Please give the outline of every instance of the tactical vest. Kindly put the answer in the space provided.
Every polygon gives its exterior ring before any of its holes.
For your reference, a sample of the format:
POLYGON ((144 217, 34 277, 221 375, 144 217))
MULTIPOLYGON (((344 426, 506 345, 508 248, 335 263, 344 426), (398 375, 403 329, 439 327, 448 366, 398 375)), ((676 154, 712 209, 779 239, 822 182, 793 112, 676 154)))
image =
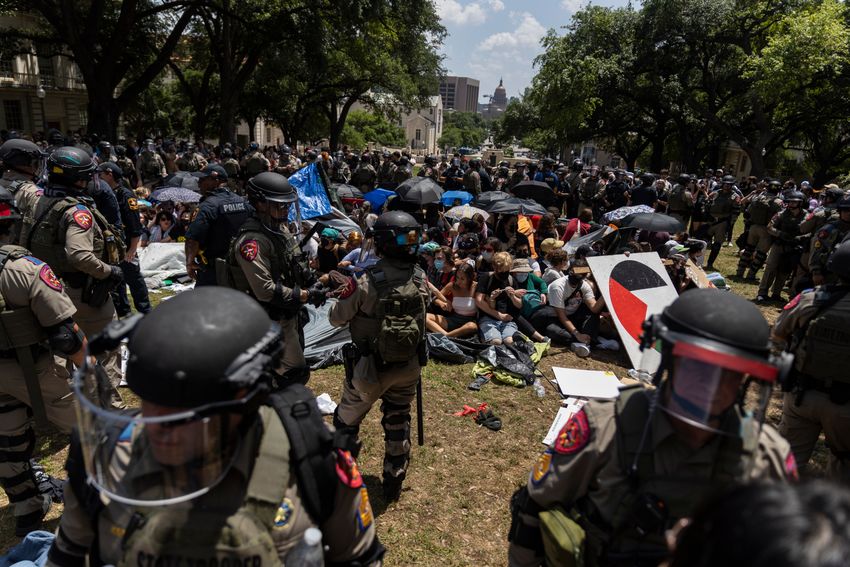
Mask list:
MULTIPOLYGON (((271 240, 273 248, 273 254, 268 259, 270 266, 272 280, 276 282, 280 280, 288 287, 299 286, 303 288, 310 285, 310 272, 308 264, 295 239, 288 231, 278 234, 269 230, 255 217, 250 217, 241 226, 229 247, 226 258, 228 280, 227 285, 241 291, 252 294, 251 286, 240 266, 237 259, 239 241, 246 233, 260 233, 271 240)), ((220 285, 226 285, 223 281, 220 285)))
POLYGON ((681 184, 675 184, 670 192, 668 200, 668 207, 670 212, 682 213, 687 212, 689 206, 684 197, 685 189, 681 184))
POLYGON ((151 180, 161 177, 162 169, 155 154, 148 152, 144 152, 141 157, 140 165, 141 173, 143 180, 151 180))
MULTIPOLYGON (((45 331, 29 306, 14 308, 10 307, 3 296, 2 289, 0 289, 0 350, 7 350, 30 346, 39 343, 47 338, 45 331)), ((19 246, 5 245, 0 248, 0 274, 8 261, 13 261, 30 255, 29 251, 19 246)))
MULTIPOLYGON (((70 273, 80 273, 71 263, 65 251, 66 232, 62 226, 63 215, 68 209, 83 204, 79 199, 70 196, 55 198, 45 196, 39 199, 33 215, 25 215, 21 233, 20 242, 32 251, 33 255, 49 264, 56 274, 61 277, 70 273)), ((96 257, 109 264, 116 265, 123 259, 126 251, 122 231, 114 228, 96 208, 90 207, 90 211, 94 220, 93 252, 96 257)))
POLYGON ((132 175, 135 169, 132 161, 128 158, 124 157, 125 158, 118 158, 115 163, 120 167, 126 180, 132 181, 132 175))
POLYGON ((238 163, 234 158, 229 158, 221 164, 225 170, 229 178, 233 178, 237 177, 238 173, 238 163))
POLYGON ((366 166, 360 165, 354 172, 350 181, 351 184, 358 188, 364 185, 371 185, 375 178, 375 173, 371 166, 366 166))
POLYGON ((266 165, 262 155, 258 152, 254 152, 247 158, 245 167, 246 175, 250 178, 266 170, 266 165))
POLYGON ((826 382, 850 383, 850 323, 850 294, 845 288, 844 292, 836 291, 832 293, 845 293, 844 297, 829 307, 817 313, 809 323, 804 337, 796 351, 795 364, 801 374, 826 382))
POLYGON ((774 201, 778 198, 775 194, 768 194, 766 193, 759 196, 752 201, 747 210, 749 217, 750 224, 761 226, 767 226, 774 215, 779 209, 774 205, 774 201))
POLYGON ((788 208, 780 213, 774 225, 775 229, 780 232, 780 238, 787 241, 793 241, 793 238, 799 235, 800 229, 800 225, 804 218, 802 214, 795 215, 788 208))
POLYGON ((735 207, 735 204, 733 198, 733 193, 726 194, 721 191, 719 191, 709 206, 709 214, 713 217, 715 221, 719 222, 728 221, 735 207))
POLYGON ((629 480, 631 487, 610 521, 610 525, 595 525, 594 520, 600 520, 589 497, 579 500, 576 505, 582 513, 587 534, 588 558, 603 557, 616 558, 621 554, 628 556, 633 555, 636 548, 650 556, 657 553, 660 560, 667 552, 664 530, 669 529, 677 520, 692 515, 695 505, 702 497, 724 485, 745 479, 746 475, 743 443, 737 438, 721 437, 720 445, 709 477, 690 478, 682 476, 664 476, 655 470, 651 424, 650 397, 654 393, 639 385, 622 389, 615 406, 617 459, 624 474, 629 480), (646 507, 659 502, 666 518, 656 526, 649 526, 643 523, 647 518, 646 507), (646 438, 641 443, 645 427, 649 427, 646 438))
POLYGON ((425 337, 425 315, 427 307, 421 293, 421 287, 425 280, 425 273, 417 266, 411 266, 405 270, 381 261, 365 270, 370 283, 377 294, 374 314, 365 314, 360 310, 350 323, 350 329, 352 340, 362 353, 378 355, 383 363, 401 363, 409 361, 416 356, 425 337))
POLYGON ((580 197, 582 202, 586 204, 590 204, 593 200, 598 192, 598 181, 589 178, 582 184, 580 197))

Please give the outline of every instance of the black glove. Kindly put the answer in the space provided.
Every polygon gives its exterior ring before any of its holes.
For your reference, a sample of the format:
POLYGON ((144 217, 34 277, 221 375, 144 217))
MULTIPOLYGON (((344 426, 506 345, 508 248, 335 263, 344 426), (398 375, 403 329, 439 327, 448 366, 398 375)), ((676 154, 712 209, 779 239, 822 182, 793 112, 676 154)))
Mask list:
POLYGON ((308 289, 308 295, 307 302, 317 308, 323 305, 327 300, 327 291, 321 283, 316 283, 308 289))
POLYGON ((110 270, 111 272, 108 278, 113 285, 117 285, 124 282, 124 275, 122 270, 120 266, 114 265, 110 265, 110 270))

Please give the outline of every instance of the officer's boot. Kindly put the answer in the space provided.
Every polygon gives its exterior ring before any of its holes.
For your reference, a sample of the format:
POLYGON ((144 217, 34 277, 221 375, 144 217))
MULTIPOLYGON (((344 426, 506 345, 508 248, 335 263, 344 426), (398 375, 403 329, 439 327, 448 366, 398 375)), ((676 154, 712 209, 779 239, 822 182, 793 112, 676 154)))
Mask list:
MULTIPOLYGON (((0 457, 2 464, 0 468, 0 482, 8 498, 10 504, 14 507, 15 521, 15 536, 22 537, 41 528, 42 522, 51 505, 51 496, 40 491, 34 472, 29 464, 35 445, 35 435, 33 430, 28 424, 22 433, 0 435, 0 457)), ((18 407, 6 406, 1 409, 6 410, 5 417, 13 417, 19 413, 25 424, 29 416, 29 409, 22 404, 18 407)))
POLYGON ((722 242, 717 241, 711 244, 711 249, 708 260, 708 266, 707 266, 709 270, 715 270, 714 263, 720 252, 722 246, 722 242))
POLYGON ((758 272, 764 264, 766 260, 767 255, 763 252, 759 250, 756 250, 753 256, 753 260, 749 271, 746 279, 750 281, 756 281, 758 272))
POLYGON ((385 436, 385 452, 383 476, 383 490, 385 501, 391 502, 399 499, 409 460, 410 446, 410 404, 394 404, 384 401, 381 407, 383 413, 382 424, 385 436))
POLYGON ((339 410, 338 406, 333 415, 333 425, 335 429, 334 442, 335 446, 344 450, 348 450, 356 461, 362 448, 362 442, 359 438, 359 425, 354 426, 350 426, 343 422, 339 416, 339 410))
POLYGON ((745 248, 741 253, 741 255, 737 267, 736 277, 743 278, 745 272, 747 268, 751 266, 753 258, 753 254, 751 249, 745 248))

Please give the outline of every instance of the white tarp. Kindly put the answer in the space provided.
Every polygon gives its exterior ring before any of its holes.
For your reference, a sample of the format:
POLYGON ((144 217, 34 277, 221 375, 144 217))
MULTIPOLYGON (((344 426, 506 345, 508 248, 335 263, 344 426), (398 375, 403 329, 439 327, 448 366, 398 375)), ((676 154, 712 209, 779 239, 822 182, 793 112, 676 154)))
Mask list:
POLYGON ((153 243, 144 248, 139 248, 138 255, 142 275, 145 279, 148 289, 156 289, 163 286, 163 281, 172 277, 186 274, 184 243, 153 243))
POLYGON ((620 337, 634 367, 654 373, 660 363, 660 352, 649 349, 643 354, 639 348, 643 322, 651 315, 659 313, 677 298, 678 294, 656 252, 625 255, 595 256, 587 258, 589 267, 611 313, 620 337), (640 364, 644 357, 644 366, 640 364))

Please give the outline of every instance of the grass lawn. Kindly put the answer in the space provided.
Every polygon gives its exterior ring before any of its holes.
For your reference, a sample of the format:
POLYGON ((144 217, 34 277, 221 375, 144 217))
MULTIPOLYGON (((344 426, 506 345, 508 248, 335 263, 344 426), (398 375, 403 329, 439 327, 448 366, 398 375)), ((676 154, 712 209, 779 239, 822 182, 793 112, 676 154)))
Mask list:
MULTIPOLYGON (((364 444, 359 465, 369 488, 380 538, 388 550, 386 565, 455 565, 504 565, 506 561, 509 499, 515 488, 526 481, 530 467, 543 447, 541 442, 558 408, 558 395, 549 383, 545 398, 538 398, 530 388, 520 390, 488 383, 480 392, 468 391, 465 386, 472 380, 472 365, 446 365, 432 362, 423 370, 425 432, 426 442, 421 448, 415 442, 415 420, 412 425, 414 438, 410 469, 401 500, 388 506, 382 499, 380 486, 383 452, 383 434, 380 424, 380 411, 376 406, 364 422, 361 433, 364 444), (487 402, 503 423, 502 431, 494 432, 476 425, 471 417, 456 417, 451 414, 466 405, 475 406, 487 402)), ((595 353, 589 359, 580 359, 565 349, 552 348, 539 365, 547 377, 552 377, 550 369, 555 366, 610 370, 622 378, 630 366, 626 353, 595 353)), ((62 469, 66 453, 65 440, 58 434, 39 435, 37 456, 51 474, 64 476, 62 469)), ((313 372, 310 385, 317 394, 327 392, 335 399, 339 399, 343 378, 341 366, 313 372)), ((17 541, 12 532, 13 518, 4 495, 0 495, 0 549, 6 549, 17 541)), ((734 274, 737 261, 733 248, 724 248, 716 265, 724 275, 734 274)), ((755 297, 756 285, 729 280, 732 290, 750 299, 755 297)), ((759 306, 769 321, 774 321, 781 308, 779 303, 759 306)), ((769 419, 776 424, 781 411, 777 394, 769 419)), ((62 506, 54 506, 47 529, 54 529, 62 506)), ((816 455, 816 468, 826 460, 822 442, 816 455)), ((153 294, 151 299, 158 304, 163 294, 153 294)))

